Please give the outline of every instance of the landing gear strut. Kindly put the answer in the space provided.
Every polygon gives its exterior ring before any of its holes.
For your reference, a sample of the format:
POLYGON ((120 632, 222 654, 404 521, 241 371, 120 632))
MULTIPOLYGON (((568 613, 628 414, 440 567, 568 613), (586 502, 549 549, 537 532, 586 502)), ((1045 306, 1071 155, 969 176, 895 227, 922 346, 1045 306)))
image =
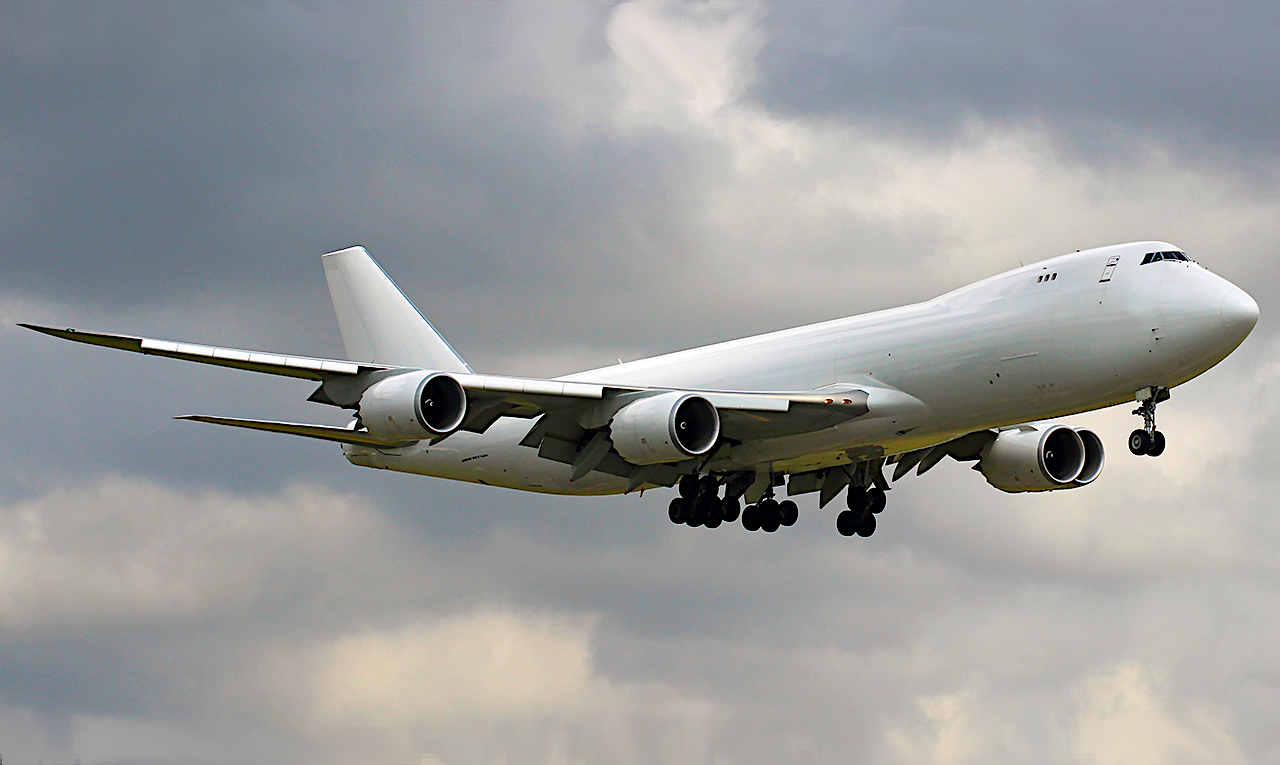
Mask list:
POLYGON ((1139 390, 1136 395, 1139 405, 1132 414, 1143 416, 1145 427, 1133 431, 1128 438, 1129 450, 1136 455, 1159 456, 1165 450, 1166 442, 1165 436, 1156 429, 1156 405, 1170 397, 1168 388, 1152 386, 1139 390))

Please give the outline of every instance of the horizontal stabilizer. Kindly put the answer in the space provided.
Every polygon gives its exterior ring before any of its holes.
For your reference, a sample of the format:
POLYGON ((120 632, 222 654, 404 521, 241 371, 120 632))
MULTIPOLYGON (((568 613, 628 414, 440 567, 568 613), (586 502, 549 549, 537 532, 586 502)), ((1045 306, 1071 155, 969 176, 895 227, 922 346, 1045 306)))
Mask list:
POLYGON ((174 419, 209 423, 270 432, 288 434, 336 442, 383 448, 397 448, 412 445, 417 441, 409 440, 383 438, 364 431, 355 431, 340 427, 231 418, 202 415, 183 415, 174 419))

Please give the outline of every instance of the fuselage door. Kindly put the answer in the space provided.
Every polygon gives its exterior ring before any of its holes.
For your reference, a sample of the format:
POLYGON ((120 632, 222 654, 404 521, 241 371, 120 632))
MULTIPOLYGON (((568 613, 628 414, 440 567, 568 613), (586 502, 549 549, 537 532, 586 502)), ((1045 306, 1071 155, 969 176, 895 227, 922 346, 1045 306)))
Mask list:
POLYGON ((1099 281, 1101 283, 1110 281, 1113 273, 1120 259, 1120 256, 1111 256, 1107 261, 1099 281))

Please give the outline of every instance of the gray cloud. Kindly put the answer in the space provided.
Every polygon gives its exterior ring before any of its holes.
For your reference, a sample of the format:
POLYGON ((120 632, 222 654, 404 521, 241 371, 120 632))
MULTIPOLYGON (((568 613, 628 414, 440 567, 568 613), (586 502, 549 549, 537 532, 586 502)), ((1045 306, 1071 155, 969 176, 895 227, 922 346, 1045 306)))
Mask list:
POLYGON ((1270 4, 1038 4, 878 2, 803 2, 778 5, 769 19, 776 40, 763 59, 764 80, 755 94, 772 107, 793 114, 820 114, 938 141, 953 140, 973 118, 999 124, 1032 122, 1059 139, 1075 158, 1098 164, 1124 163, 1133 146, 1154 137, 1203 162, 1228 160, 1246 167, 1274 168, 1277 137, 1270 115, 1280 94, 1275 82, 1280 21, 1270 4))
POLYGON ((649 26, 622 28, 609 3, 406 4, 8 5, 0 13, 0 283, 0 386, 9 405, 0 452, 0 730, 8 759, 155 762, 694 762, 1118 762, 1139 751, 1155 762, 1266 762, 1278 748, 1273 488, 1267 456, 1273 435, 1275 190, 1270 119, 1274 49, 1264 10, 1074 6, 772 4, 760 23, 766 46, 725 45, 716 26, 759 16, 745 4, 647 4, 649 26), (368 247, 478 369, 545 374, 925 298, 1029 259, 1149 235, 1176 241, 1259 298, 1264 321, 1242 350, 1161 408, 1173 444, 1160 462, 1130 459, 1121 446, 1133 419, 1120 410, 1083 417, 1113 448, 1097 486, 1045 497, 1005 497, 960 465, 899 484, 875 538, 852 545, 806 500, 800 525, 783 535, 673 528, 663 517, 668 493, 601 499, 550 498, 353 468, 330 446, 169 421, 187 411, 341 423, 342 414, 302 402, 310 386, 54 342, 11 325, 39 321, 321 355, 341 355, 317 254, 358 240, 368 247), (656 87, 642 53, 678 31, 678 60, 712 62, 656 87), (609 33, 631 46, 626 64, 609 52, 609 33), (1156 29, 1170 55, 1141 56, 1156 29))

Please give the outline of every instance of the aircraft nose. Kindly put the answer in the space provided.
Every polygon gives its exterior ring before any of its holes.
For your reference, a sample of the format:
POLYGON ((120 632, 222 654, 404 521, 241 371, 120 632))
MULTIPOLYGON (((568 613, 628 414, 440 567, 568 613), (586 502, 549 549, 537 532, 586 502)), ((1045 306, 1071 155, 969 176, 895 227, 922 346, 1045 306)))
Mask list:
POLYGON ((1221 318, 1224 327, 1232 337, 1242 339, 1249 334, 1257 322, 1259 315, 1259 309, 1257 304, 1251 296, 1237 287, 1233 287, 1224 295, 1221 305, 1221 318))

